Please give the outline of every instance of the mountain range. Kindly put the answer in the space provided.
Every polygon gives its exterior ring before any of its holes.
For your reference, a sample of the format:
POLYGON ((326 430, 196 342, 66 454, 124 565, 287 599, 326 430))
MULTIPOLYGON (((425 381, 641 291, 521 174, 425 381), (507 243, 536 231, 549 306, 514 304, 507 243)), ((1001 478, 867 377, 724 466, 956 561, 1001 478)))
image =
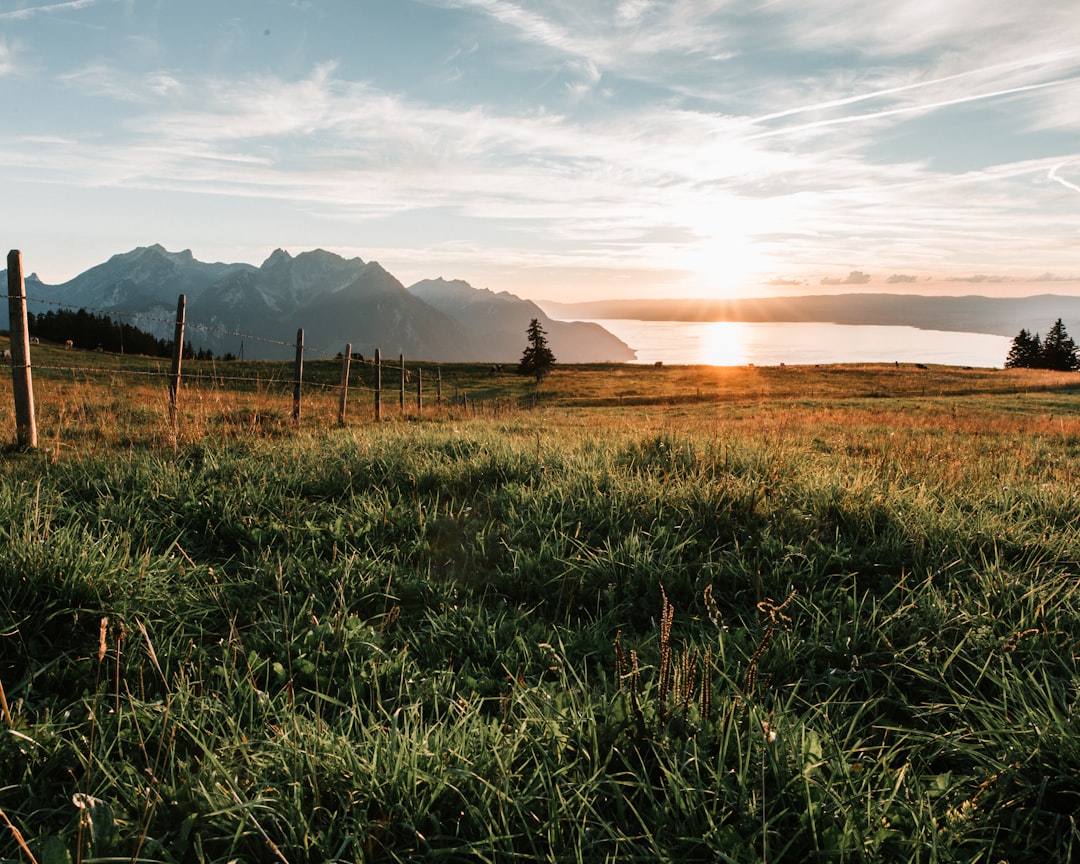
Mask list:
MULTIPOLYGON (((541 322, 557 360, 568 363, 634 360, 636 352, 596 323, 552 320, 537 304, 510 294, 475 288, 463 281, 425 280, 408 288, 376 262, 344 257, 319 249, 293 256, 278 248, 260 265, 198 262, 189 250, 173 253, 156 244, 116 255, 60 285, 48 285, 32 274, 25 278, 29 312, 37 314, 62 306, 107 314, 162 338, 171 339, 179 294, 186 295, 186 342, 194 348, 241 355, 248 359, 287 359, 293 355, 297 330, 303 327, 305 346, 329 353, 341 352, 350 343, 354 351, 371 357, 377 347, 388 357, 400 354, 429 361, 515 363, 527 344, 526 331, 533 317, 541 322)), ((0 326, 7 327, 7 304, 0 304, 0 326)))

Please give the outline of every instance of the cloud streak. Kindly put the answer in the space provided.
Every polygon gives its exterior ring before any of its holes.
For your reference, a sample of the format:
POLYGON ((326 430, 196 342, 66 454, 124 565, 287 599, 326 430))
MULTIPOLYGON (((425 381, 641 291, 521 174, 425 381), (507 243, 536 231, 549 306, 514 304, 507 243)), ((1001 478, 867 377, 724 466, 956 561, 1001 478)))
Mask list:
POLYGON ((28 7, 22 9, 0 13, 0 20, 25 20, 41 14, 48 14, 65 11, 73 11, 96 5, 102 0, 66 0, 66 2, 49 3, 45 5, 28 7))
POLYGON ((14 52, 6 40, 0 40, 0 76, 10 75, 16 73, 16 68, 14 56, 14 52))

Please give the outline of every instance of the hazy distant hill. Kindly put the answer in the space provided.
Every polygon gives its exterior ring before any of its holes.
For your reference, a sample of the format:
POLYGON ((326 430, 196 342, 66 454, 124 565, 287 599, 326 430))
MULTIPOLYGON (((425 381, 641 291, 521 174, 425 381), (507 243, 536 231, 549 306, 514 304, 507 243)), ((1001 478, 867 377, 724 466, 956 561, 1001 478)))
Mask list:
POLYGON ((858 325, 904 325, 921 329, 984 333, 1014 337, 1022 327, 1042 334, 1060 317, 1071 332, 1080 331, 1080 297, 1046 294, 1026 297, 996 298, 977 296, 934 296, 862 293, 796 297, 752 298, 725 300, 684 299, 674 300, 610 300, 568 304, 543 302, 547 311, 555 316, 591 319, 772 322, 819 322, 858 325))
POLYGON ((537 319, 547 332, 550 347, 559 362, 572 363, 604 361, 623 362, 635 359, 636 353, 628 346, 596 323, 554 321, 536 304, 505 292, 496 293, 486 289, 475 289, 465 281, 437 278, 416 283, 407 289, 419 298, 453 318, 468 332, 470 340, 484 345, 496 356, 518 360, 525 346, 524 334, 532 319, 537 319))
MULTIPOLYGON (((548 330, 557 356, 566 363, 633 359, 633 351, 598 325, 552 322, 535 304, 510 295, 475 289, 463 282, 434 281, 412 292, 377 263, 316 250, 294 256, 278 248, 261 266, 199 262, 189 250, 173 254, 157 244, 116 255, 61 285, 47 285, 32 275, 26 277, 29 310, 35 314, 57 308, 58 304, 110 314, 158 336, 171 339, 178 295, 187 295, 187 341, 195 347, 241 354, 248 358, 290 358, 298 329, 303 327, 306 347, 329 352, 342 351, 347 343, 368 357, 379 347, 385 355, 437 361, 517 362, 526 343, 525 331, 531 318, 540 318, 548 330), (439 286, 453 286, 453 291, 442 291, 439 286)), ((0 304, 0 327, 7 327, 7 304, 0 304)))

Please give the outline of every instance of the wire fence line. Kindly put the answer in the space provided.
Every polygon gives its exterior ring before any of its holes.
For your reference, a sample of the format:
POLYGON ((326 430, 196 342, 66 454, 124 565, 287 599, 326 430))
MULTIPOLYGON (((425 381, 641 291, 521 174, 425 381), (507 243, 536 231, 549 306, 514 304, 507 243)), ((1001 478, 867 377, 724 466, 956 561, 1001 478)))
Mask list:
MULTIPOLYGON (((142 370, 88 365, 66 366, 27 364, 12 364, 12 368, 19 369, 31 368, 33 372, 46 372, 128 376, 146 378, 168 378, 172 373, 168 370, 142 370)), ((277 384, 292 387, 294 383, 293 379, 280 376, 251 376, 225 375, 200 369, 193 374, 185 376, 184 380, 190 382, 193 378, 201 383, 221 384, 230 383, 238 384, 269 385, 277 384)), ((330 391, 340 389, 341 383, 334 384, 323 382, 304 380, 304 387, 330 391)), ((375 387, 365 386, 361 380, 354 382, 351 371, 348 385, 350 390, 374 391, 375 387)), ((400 367, 383 365, 383 367, 395 370, 400 367)), ((283 363, 288 361, 265 361, 276 363, 283 363)), ((263 361, 241 361, 245 362, 265 362, 263 361)))
MULTIPOLYGON (((13 373, 23 373, 29 394, 31 416, 33 399, 30 370, 55 378, 64 375, 88 378, 126 376, 143 380, 168 379, 170 418, 175 433, 178 421, 177 400, 180 386, 182 361, 197 360, 201 363, 269 363, 276 373, 269 375, 221 374, 214 365, 209 371, 204 365, 183 376, 184 384, 202 389, 209 387, 246 386, 264 392, 280 389, 283 395, 292 389, 294 423, 300 423, 301 387, 323 393, 339 392, 338 425, 344 424, 348 391, 374 394, 375 421, 381 421, 384 403, 391 404, 386 397, 396 390, 401 414, 411 410, 414 404, 417 415, 424 410, 424 367, 406 367, 404 355, 384 361, 378 348, 374 358, 368 359, 353 351, 351 343, 338 352, 305 344, 302 329, 297 331, 297 340, 292 342, 207 324, 186 321, 186 297, 179 295, 176 319, 150 313, 123 312, 48 298, 28 298, 23 294, 4 293, 13 318, 9 325, 33 346, 41 343, 26 332, 27 306, 37 304, 99 316, 122 329, 126 317, 133 328, 147 321, 175 327, 173 340, 167 340, 148 334, 173 349, 172 368, 162 368, 168 360, 147 355, 129 355, 133 360, 138 357, 149 363, 157 363, 157 368, 140 369, 87 363, 60 365, 55 362, 39 365, 32 364, 30 351, 9 352, 13 373), (297 349, 293 376, 276 366, 290 361, 246 361, 229 354, 228 359, 193 356, 185 332, 190 330, 229 336, 264 344, 297 349), (340 379, 335 383, 303 379, 303 360, 306 354, 342 360, 340 379), (382 370, 400 382, 383 387, 382 370), (370 385, 361 377, 365 366, 375 381, 370 385)), ((476 399, 454 386, 453 398, 443 401, 441 366, 436 365, 434 379, 436 406, 462 407, 467 413, 497 415, 507 408, 526 410, 536 406, 536 395, 476 399)), ((73 342, 57 343, 53 338, 54 347, 73 348, 73 342)), ((31 440, 36 441, 36 426, 31 432, 31 440)), ((502 366, 493 366, 491 371, 501 370, 502 366)), ((81 357, 89 352, 80 348, 81 357)), ((23 437, 20 420, 20 442, 23 437)))
MULTIPOLYGON (((87 364, 64 366, 40 364, 24 364, 12 363, 12 369, 30 369, 34 372, 45 372, 108 376, 127 376, 143 378, 169 378, 172 373, 166 369, 142 370, 117 367, 98 366, 87 364)), ((193 379, 201 383, 224 384, 280 385, 284 387, 293 387, 294 379, 281 375, 258 376, 228 375, 200 368, 194 373, 183 376, 186 382, 193 379)), ((386 392, 395 388, 367 386, 354 370, 350 368, 349 389, 375 393, 376 389, 386 392)), ((302 383, 305 388, 333 391, 341 389, 342 383, 330 383, 305 379, 302 383)), ((401 369, 397 362, 380 362, 380 366, 384 371, 396 372, 401 369)), ((423 366, 412 369, 406 368, 406 384, 415 383, 414 372, 423 371, 423 366)), ((290 361, 235 361, 243 363, 258 363, 285 364, 290 361)), ((375 361, 364 360, 363 364, 375 368, 375 361)), ((362 362, 353 360, 350 365, 362 362)), ((134 358, 141 355, 126 355, 134 358)), ((198 362, 219 362, 214 360, 198 362)), ((221 361, 228 364, 234 361, 221 361)))

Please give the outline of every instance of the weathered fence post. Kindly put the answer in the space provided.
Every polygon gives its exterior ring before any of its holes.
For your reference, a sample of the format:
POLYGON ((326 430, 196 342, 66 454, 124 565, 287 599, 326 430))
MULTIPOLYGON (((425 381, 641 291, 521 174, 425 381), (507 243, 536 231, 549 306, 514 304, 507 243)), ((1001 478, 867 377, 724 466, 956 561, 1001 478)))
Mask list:
POLYGON ((437 405, 441 407, 442 403, 442 390, 441 367, 437 367, 437 380, 436 384, 437 388, 437 405))
POLYGON ((403 353, 399 356, 400 362, 400 376, 399 399, 399 409, 403 415, 405 406, 405 394, 406 372, 403 353))
POLYGON ((417 387, 416 391, 417 409, 418 416, 422 413, 422 369, 418 368, 417 373, 417 387))
POLYGON ((348 343, 345 350, 342 370, 340 402, 339 406, 338 421, 338 425, 344 425, 346 408, 352 349, 352 344, 348 343))
POLYGON ((374 401, 375 419, 377 423, 382 420, 381 400, 381 354, 380 349, 376 348, 374 357, 375 373, 375 390, 374 401))
POLYGON ((301 391, 303 366, 304 332, 303 327, 297 330, 294 375, 293 402, 293 419, 294 423, 298 423, 301 415, 301 391))
POLYGON ((172 367, 169 382, 170 406, 170 421, 175 434, 177 423, 177 406, 181 372, 186 309, 186 295, 180 294, 178 300, 174 331, 172 367))
POLYGON ((10 342, 17 438, 19 446, 33 448, 37 446, 37 433, 32 384, 25 290, 22 266, 21 250, 10 250, 7 261, 10 342))

